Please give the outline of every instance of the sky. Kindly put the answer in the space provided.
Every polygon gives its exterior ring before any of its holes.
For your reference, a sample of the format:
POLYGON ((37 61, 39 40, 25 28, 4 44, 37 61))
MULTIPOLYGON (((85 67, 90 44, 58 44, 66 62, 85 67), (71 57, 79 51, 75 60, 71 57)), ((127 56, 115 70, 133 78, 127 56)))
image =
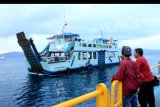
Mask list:
POLYGON ((119 40, 118 44, 120 49, 124 45, 132 46, 130 48, 135 48, 139 47, 147 49, 151 49, 160 50, 159 45, 160 47, 160 4, 0 4, 0 46, 0 53, 23 51, 20 47, 17 42, 16 33, 24 31, 27 37, 27 38, 32 37, 38 50, 41 51, 47 44, 46 38, 54 35, 61 31, 64 24, 64 20, 66 19, 67 25, 64 31, 67 32, 77 33, 80 34, 81 38, 86 39, 93 39, 101 36, 101 31, 103 31, 103 35, 107 38, 113 37, 113 39, 119 40))

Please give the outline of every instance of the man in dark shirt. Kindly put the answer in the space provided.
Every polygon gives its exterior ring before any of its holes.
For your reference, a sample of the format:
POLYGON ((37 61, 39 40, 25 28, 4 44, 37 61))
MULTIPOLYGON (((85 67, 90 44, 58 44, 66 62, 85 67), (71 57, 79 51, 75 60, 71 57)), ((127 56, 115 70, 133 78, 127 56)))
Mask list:
POLYGON ((127 46, 123 46, 122 51, 122 60, 120 64, 120 66, 118 70, 116 75, 113 75, 112 80, 117 80, 122 81, 123 95, 124 96, 123 101, 123 106, 126 107, 138 107, 137 91, 138 89, 138 76, 135 62, 133 61, 129 58, 131 55, 131 48, 127 46))

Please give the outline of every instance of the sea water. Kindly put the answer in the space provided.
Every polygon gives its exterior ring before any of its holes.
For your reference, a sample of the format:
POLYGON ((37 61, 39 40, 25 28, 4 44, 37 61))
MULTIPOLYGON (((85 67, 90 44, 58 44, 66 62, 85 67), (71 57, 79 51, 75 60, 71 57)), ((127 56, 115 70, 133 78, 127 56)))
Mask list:
MULTIPOLYGON (((97 84, 100 83, 105 83, 109 90, 110 90, 111 84, 111 78, 113 74, 115 74, 118 68, 118 65, 111 66, 111 65, 104 67, 106 68, 102 68, 96 69, 92 68, 80 71, 62 74, 63 75, 48 76, 38 75, 40 76, 28 74, 28 72, 24 62, 24 56, 22 57, 11 57, 7 58, 7 56, 5 60, 0 60, 0 107, 10 107, 8 106, 17 107, 48 107, 76 97, 95 90, 97 84)), ((160 59, 160 54, 158 53, 156 54, 146 54, 146 57, 149 62, 150 66, 157 64, 160 59)), ((77 106, 78 107, 96 107, 95 103, 95 99, 92 99, 88 101, 77 106)), ((156 107, 159 107, 158 102, 160 102, 160 87, 155 87, 156 105, 156 107)), ((153 72, 156 76, 157 74, 157 69, 154 69, 153 72)), ((132 56, 133 60, 135 59, 132 56)))

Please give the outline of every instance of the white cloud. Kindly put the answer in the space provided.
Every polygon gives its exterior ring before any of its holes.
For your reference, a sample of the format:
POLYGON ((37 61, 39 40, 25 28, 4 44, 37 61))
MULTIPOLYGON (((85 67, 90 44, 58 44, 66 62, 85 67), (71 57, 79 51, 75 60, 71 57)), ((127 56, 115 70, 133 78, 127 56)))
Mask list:
POLYGON ((83 34, 98 34, 100 30, 104 30, 104 32, 108 32, 109 34, 120 35, 121 35, 121 38, 125 37, 126 39, 128 34, 132 35, 136 35, 137 38, 139 35, 143 35, 141 33, 145 33, 144 35, 146 35, 157 34, 160 27, 160 17, 159 13, 160 9, 158 3, 157 5, 137 4, 132 4, 128 5, 124 4, 42 4, 21 4, 13 5, 8 4, 4 5, 0 5, 0 13, 1 11, 0 18, 0 27, 1 29, 0 36, 13 35, 17 32, 22 31, 22 30, 31 34, 35 33, 42 34, 51 34, 55 32, 56 28, 60 29, 63 25, 64 18, 64 14, 66 11, 66 17, 68 24, 68 28, 72 31, 77 32, 83 34))
MULTIPOLYGON (((1 45, 0 50, 0 55, 1 53, 14 52, 22 52, 22 49, 19 45, 17 41, 17 37, 15 36, 10 36, 6 37, 0 37, 0 47, 1 45)), ((48 43, 46 39, 46 38, 52 36, 50 35, 35 34, 33 34, 28 37, 26 38, 29 39, 31 37, 34 41, 36 48, 37 46, 38 51, 42 51, 43 49, 48 43)))
POLYGON ((39 50, 43 49, 38 47, 40 47, 47 42, 44 34, 54 34, 58 31, 61 31, 64 23, 64 13, 66 13, 66 19, 68 24, 65 30, 71 32, 80 34, 82 38, 92 38, 101 37, 100 32, 102 29, 104 34, 108 38, 112 37, 119 40, 121 46, 124 44, 134 46, 132 47, 137 47, 141 46, 145 48, 158 49, 159 40, 159 36, 155 34, 159 34, 160 22, 160 13, 159 15, 160 8, 159 4, 155 5, 141 4, 132 4, 128 5, 124 4, 42 4, 21 4, 13 5, 8 4, 4 5, 0 5, 0 26, 1 30, 0 35, 0 45, 4 47, 0 47, 0 53, 4 52, 13 51, 19 51, 23 50, 19 46, 15 34, 18 32, 23 31, 32 37, 35 41, 35 43, 39 50), (152 44, 149 40, 156 41, 152 44), (149 35, 156 35, 152 37, 149 35), (37 35, 41 33, 43 35, 37 35), (147 38, 143 37, 147 35, 147 38), (4 37, 9 35, 9 37, 4 37), (39 42, 44 41, 41 43, 39 42))
POLYGON ((119 41, 119 48, 120 48, 125 45, 127 45, 133 48, 138 48, 139 47, 147 49, 160 50, 160 46, 159 48, 160 44, 160 35, 152 35, 154 36, 144 37, 138 38, 138 39, 124 40, 119 41))

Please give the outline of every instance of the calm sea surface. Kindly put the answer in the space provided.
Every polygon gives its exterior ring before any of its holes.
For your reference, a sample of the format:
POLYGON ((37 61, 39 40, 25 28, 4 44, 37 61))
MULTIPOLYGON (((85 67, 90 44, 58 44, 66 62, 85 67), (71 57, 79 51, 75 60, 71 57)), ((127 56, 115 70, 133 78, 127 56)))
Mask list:
MULTIPOLYGON (((24 57, 9 57, 11 58, 7 58, 4 60, 0 60, 0 107, 10 107, 8 106, 15 107, 48 107, 64 101, 81 95, 92 91, 95 90, 97 84, 102 82, 106 84, 110 90, 111 80, 112 75, 116 73, 118 66, 108 66, 104 68, 94 69, 90 69, 83 71, 68 73, 69 74, 58 75, 53 77, 40 75, 40 76, 28 74, 28 72, 24 63, 24 57)), ((149 62, 150 66, 157 64, 157 63, 160 59, 160 54, 147 54, 146 56, 149 62)), ((95 107, 95 98, 77 106, 78 107, 95 107)), ((160 87, 156 87, 155 90, 156 102, 160 102, 160 87)), ((153 74, 157 74, 157 69, 153 70, 153 74)), ((158 105, 155 107, 159 107, 158 105)))

